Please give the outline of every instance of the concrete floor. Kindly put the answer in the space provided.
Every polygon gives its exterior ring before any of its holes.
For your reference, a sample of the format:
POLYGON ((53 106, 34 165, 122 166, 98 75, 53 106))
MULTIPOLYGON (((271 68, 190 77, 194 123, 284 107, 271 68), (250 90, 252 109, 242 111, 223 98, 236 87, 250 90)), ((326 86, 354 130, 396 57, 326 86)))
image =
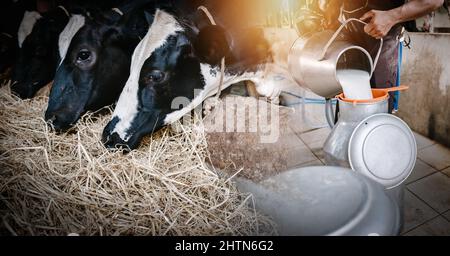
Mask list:
MULTIPOLYGON (((404 229, 401 234, 408 236, 421 235, 450 235, 450 149, 440 145, 418 134, 415 134, 418 146, 418 157, 417 162, 412 174, 406 182, 405 201, 405 218, 404 229)), ((303 162, 299 164, 295 167, 315 166, 324 164, 322 147, 330 131, 328 128, 325 128, 306 133, 296 133, 297 141, 307 155, 314 155, 314 159, 308 158, 303 162)))

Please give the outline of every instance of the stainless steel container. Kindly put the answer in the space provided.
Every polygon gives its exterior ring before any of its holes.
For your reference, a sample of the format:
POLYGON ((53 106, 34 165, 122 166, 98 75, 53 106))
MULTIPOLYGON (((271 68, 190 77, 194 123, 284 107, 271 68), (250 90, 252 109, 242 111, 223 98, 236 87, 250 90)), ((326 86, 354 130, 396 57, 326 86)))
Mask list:
MULTIPOLYGON (((349 157, 349 144, 356 128, 362 124, 367 118, 381 113, 388 113, 388 98, 382 101, 370 103, 360 103, 356 104, 348 102, 339 99, 340 109, 340 115, 337 123, 324 145, 325 159, 326 165, 348 167, 352 168, 349 157)), ((391 187, 381 182, 382 185, 384 185, 386 193, 389 197, 396 205, 399 211, 399 221, 400 225, 399 230, 403 228, 404 214, 404 187, 403 182, 396 183, 397 186, 391 187)), ((374 180, 374 176, 377 173, 366 173, 359 170, 354 170, 354 171, 374 180)), ((402 172, 403 180, 409 176, 413 168, 402 172)), ((372 154, 377 154, 376 149, 374 153, 372 154)))
POLYGON ((252 193, 257 210, 270 217, 276 224, 277 230, 280 235, 308 235, 319 236, 323 235, 340 236, 391 236, 400 234, 402 223, 402 195, 403 187, 399 187, 394 191, 386 191, 380 184, 361 174, 346 168, 327 166, 317 166, 290 170, 269 178, 257 184, 245 179, 239 178, 235 179, 238 190, 247 193, 252 193))
POLYGON ((338 122, 324 144, 324 157, 327 165, 349 167, 355 171, 364 175, 381 184, 387 189, 393 189, 403 183, 411 173, 414 167, 417 156, 417 146, 413 133, 406 123, 399 118, 387 113, 388 109, 388 92, 396 89, 380 90, 375 89, 371 91, 375 95, 382 95, 373 100, 361 101, 351 101, 343 98, 343 94, 338 96, 341 111, 338 122))
POLYGON ((383 42, 381 38, 380 48, 374 62, 371 56, 365 49, 339 37, 341 30, 350 22, 356 22, 365 23, 357 19, 349 19, 335 32, 328 30, 316 33, 307 38, 299 38, 292 47, 288 59, 288 63, 290 72, 294 80, 301 86, 308 88, 313 92, 325 98, 331 98, 342 92, 342 88, 337 78, 337 71, 343 69, 353 69, 364 70, 372 74, 375 67, 382 48, 383 42))
POLYGON ((348 152, 349 142, 353 132, 358 125, 366 118, 378 113, 388 113, 388 98, 381 101, 366 103, 356 103, 348 102, 338 99, 340 111, 338 121, 333 130, 324 144, 325 159, 326 165, 339 166, 350 168, 348 152))

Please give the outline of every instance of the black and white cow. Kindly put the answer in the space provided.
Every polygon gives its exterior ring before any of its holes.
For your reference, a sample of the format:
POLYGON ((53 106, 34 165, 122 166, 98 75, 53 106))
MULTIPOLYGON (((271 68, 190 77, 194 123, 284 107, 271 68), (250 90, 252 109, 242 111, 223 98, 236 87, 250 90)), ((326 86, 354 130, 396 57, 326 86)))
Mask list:
MULTIPOLYGON (((11 72, 6 72, 12 68, 18 59, 22 60, 22 64, 16 65, 18 82, 23 82, 24 76, 24 70, 33 70, 30 63, 40 64, 30 59, 25 62, 27 66, 23 66, 24 58, 30 58, 30 56, 24 57, 26 52, 31 52, 37 47, 26 43, 27 50, 21 50, 23 44, 26 38, 32 34, 34 28, 38 21, 42 18, 46 19, 47 12, 53 9, 57 6, 62 6, 71 13, 83 13, 84 11, 111 8, 124 0, 99 0, 95 1, 89 0, 4 0, 0 2, 0 74, 2 79, 9 80, 11 72)), ((52 66, 51 64, 43 63, 39 66, 47 68, 52 66)), ((26 84, 16 86, 18 91, 22 91, 21 87, 25 88, 26 84)), ((45 32, 45 29, 39 29, 40 33, 45 32)), ((21 95, 27 94, 19 92, 18 94, 21 95)), ((40 35, 38 37, 47 38, 44 36, 40 35)), ((42 44, 41 41, 33 40, 42 44)), ((52 47, 51 43, 48 48, 52 47)))
POLYGON ((21 24, 24 17, 25 12, 30 13, 34 10, 31 1, 18 0, 20 1, 9 0, 0 2, 0 74, 3 74, 14 65, 19 48, 18 41, 18 36, 19 28, 21 24))
POLYGON ((33 97, 38 90, 52 81, 56 70, 59 58, 58 47, 59 36, 67 24, 70 18, 70 14, 66 7, 60 5, 56 8, 47 12, 42 15, 36 12, 26 12, 18 33, 19 53, 12 74, 12 82, 11 90, 20 97, 24 99, 33 97))
POLYGON ((217 22, 217 26, 211 25, 204 13, 198 11, 191 15, 180 14, 180 10, 157 10, 149 21, 151 25, 147 34, 137 47, 133 55, 130 76, 116 106, 112 119, 103 131, 103 141, 105 146, 111 148, 122 147, 133 149, 137 147, 144 136, 158 130, 164 126, 177 120, 200 104, 207 98, 217 93, 220 79, 220 63, 223 56, 226 60, 226 69, 222 89, 240 81, 249 80, 256 84, 258 92, 264 96, 273 96, 273 86, 265 80, 265 67, 272 62, 272 56, 269 45, 262 32, 257 29, 245 29, 245 21, 235 22, 245 16, 245 13, 238 13, 227 7, 226 1, 215 1, 222 4, 218 11, 213 7, 209 8, 217 22), (189 99, 191 103, 178 110, 178 103, 173 109, 173 104, 180 97, 189 99), (196 95, 193 94, 196 89, 201 91, 196 95))
POLYGON ((145 18, 144 10, 153 10, 157 1, 136 0, 127 2, 123 6, 84 18, 80 18, 75 22, 70 36, 60 46, 62 54, 62 62, 56 73, 47 109, 45 115, 45 119, 50 122, 56 130, 67 130, 87 111, 95 111, 112 104, 117 100, 122 90, 130 71, 131 56, 134 49, 149 28, 145 18))

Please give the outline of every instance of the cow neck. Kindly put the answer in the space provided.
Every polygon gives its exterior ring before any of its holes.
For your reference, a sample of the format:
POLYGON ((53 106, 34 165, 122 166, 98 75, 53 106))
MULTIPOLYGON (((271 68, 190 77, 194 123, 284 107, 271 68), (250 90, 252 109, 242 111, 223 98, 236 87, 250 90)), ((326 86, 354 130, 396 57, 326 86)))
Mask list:
MULTIPOLYGON (((215 97, 216 101, 219 100, 221 93, 223 85, 224 77, 225 73, 226 61, 225 63, 225 58, 224 56, 221 60, 220 77, 218 86, 218 90, 215 97)), ((216 26, 217 24, 214 18, 207 8, 204 6, 199 6, 198 9, 199 10, 203 12, 208 18, 211 24, 211 25, 216 26)))

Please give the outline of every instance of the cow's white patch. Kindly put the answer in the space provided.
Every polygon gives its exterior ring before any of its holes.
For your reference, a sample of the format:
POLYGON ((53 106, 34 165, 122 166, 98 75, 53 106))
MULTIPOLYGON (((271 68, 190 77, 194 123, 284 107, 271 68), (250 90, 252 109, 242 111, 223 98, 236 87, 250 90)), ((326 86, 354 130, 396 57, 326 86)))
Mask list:
POLYGON ((59 41, 58 43, 59 49, 59 53, 61 60, 60 65, 64 60, 71 42, 76 33, 84 26, 85 22, 85 17, 81 15, 73 15, 64 29, 61 33, 59 37, 59 41))
POLYGON ((28 35, 30 35, 36 22, 42 17, 38 12, 34 11, 25 11, 24 16, 19 27, 18 34, 18 43, 20 48, 22 47, 23 43, 28 35))
POLYGON ((126 141, 130 140, 127 136, 126 132, 130 127, 133 120, 138 112, 138 84, 140 72, 145 61, 150 57, 153 52, 164 44, 169 36, 174 35, 179 32, 184 30, 173 16, 161 10, 157 10, 154 19, 153 23, 150 27, 148 32, 142 41, 138 45, 133 53, 130 71, 130 75, 120 96, 115 110, 113 116, 119 118, 119 122, 117 123, 113 132, 118 134, 122 140, 126 141))

